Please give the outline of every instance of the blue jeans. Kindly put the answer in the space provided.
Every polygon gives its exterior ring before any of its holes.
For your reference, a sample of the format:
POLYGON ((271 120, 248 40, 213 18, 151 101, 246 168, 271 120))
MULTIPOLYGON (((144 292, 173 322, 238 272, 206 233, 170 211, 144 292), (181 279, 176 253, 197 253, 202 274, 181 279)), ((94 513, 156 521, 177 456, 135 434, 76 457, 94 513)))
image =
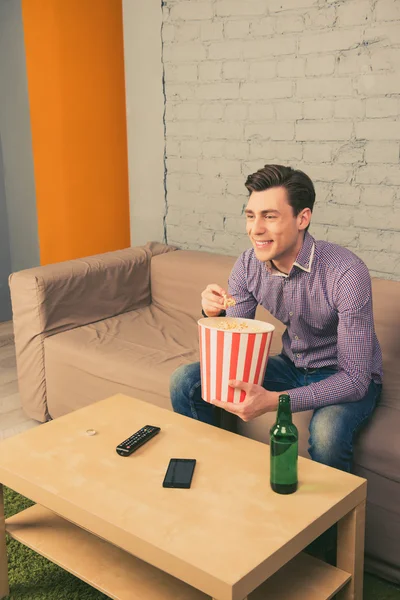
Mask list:
MULTIPOLYGON (((309 454, 313 460, 350 473, 353 454, 353 441, 356 434, 372 414, 380 395, 382 386, 371 381, 367 394, 360 401, 329 405, 314 410, 309 429, 309 454)), ((179 368, 172 374, 170 388, 173 410, 178 413, 216 426, 215 407, 201 399, 201 389, 200 363, 193 363, 179 368)), ((307 385, 325 379, 337 371, 330 368, 322 368, 315 370, 298 369, 286 356, 281 354, 269 358, 263 384, 264 388, 270 391, 283 391, 307 385)))

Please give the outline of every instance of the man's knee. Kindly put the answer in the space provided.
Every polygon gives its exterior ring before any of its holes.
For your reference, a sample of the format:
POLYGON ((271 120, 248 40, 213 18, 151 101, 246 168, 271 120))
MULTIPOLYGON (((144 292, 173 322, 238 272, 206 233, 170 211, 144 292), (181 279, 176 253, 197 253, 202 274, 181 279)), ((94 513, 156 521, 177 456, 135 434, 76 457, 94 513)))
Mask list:
POLYGON ((170 377, 170 392, 172 405, 175 409, 176 404, 181 402, 182 395, 189 397, 191 390, 200 382, 200 368, 199 363, 193 363, 191 364, 182 365, 175 370, 170 377))
POLYGON ((352 451, 352 439, 343 415, 343 409, 341 405, 332 405, 315 411, 310 424, 309 453, 312 459, 320 463, 349 472, 351 463, 352 451))
POLYGON ((186 386, 192 386, 200 380, 200 367, 199 363, 192 363, 190 364, 182 365, 177 368, 172 374, 170 380, 170 389, 180 388, 180 389, 186 386))
POLYGON ((176 369, 174 370, 170 377, 170 390, 173 391, 177 388, 181 388, 182 384, 185 379, 185 371, 187 367, 187 365, 181 365, 176 369))

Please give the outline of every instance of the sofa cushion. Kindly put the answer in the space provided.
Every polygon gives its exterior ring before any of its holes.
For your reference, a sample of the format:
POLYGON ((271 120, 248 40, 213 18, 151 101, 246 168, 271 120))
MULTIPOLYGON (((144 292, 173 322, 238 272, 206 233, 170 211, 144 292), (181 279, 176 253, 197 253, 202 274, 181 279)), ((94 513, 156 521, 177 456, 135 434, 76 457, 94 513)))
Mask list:
POLYGON ((171 373, 180 365, 198 360, 198 351, 195 343, 197 336, 197 327, 194 320, 182 313, 178 319, 154 306, 149 306, 111 318, 54 335, 45 339, 45 364, 48 394, 48 411, 53 418, 119 392, 140 398, 166 408, 170 408, 169 391, 169 381, 171 373))
POLYGON ((367 425, 361 432, 355 445, 354 458, 355 464, 372 472, 377 473, 387 478, 400 483, 400 443, 399 445, 400 410, 396 408, 379 403, 367 425))

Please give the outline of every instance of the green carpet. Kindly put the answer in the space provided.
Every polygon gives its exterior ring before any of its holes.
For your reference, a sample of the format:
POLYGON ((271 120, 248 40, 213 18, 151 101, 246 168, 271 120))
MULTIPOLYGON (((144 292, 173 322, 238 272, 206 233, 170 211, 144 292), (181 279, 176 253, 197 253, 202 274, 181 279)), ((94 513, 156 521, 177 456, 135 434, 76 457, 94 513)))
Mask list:
MULTIPOLYGON (((107 600, 108 597, 94 589, 49 561, 7 536, 7 543, 9 567, 10 593, 6 600, 107 600)), ((364 583, 364 600, 400 600, 400 586, 395 586, 369 574, 365 574, 364 583)), ((5 494, 5 510, 6 518, 34 504, 10 489, 4 488, 5 494)))

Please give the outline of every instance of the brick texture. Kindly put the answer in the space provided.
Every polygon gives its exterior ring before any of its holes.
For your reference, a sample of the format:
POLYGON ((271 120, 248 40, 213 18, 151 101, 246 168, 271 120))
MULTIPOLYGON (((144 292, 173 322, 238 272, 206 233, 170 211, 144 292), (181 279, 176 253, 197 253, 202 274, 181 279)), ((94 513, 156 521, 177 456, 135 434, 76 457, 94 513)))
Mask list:
POLYGON ((249 246, 242 212, 247 200, 247 192, 244 185, 247 175, 268 163, 286 164, 303 170, 314 180, 317 196, 310 232, 317 237, 348 247, 365 261, 373 276, 400 280, 400 4, 399 0, 235 0, 164 0, 162 36, 162 59, 165 73, 166 189, 167 206, 166 229, 168 242, 186 248, 236 255, 249 246))

